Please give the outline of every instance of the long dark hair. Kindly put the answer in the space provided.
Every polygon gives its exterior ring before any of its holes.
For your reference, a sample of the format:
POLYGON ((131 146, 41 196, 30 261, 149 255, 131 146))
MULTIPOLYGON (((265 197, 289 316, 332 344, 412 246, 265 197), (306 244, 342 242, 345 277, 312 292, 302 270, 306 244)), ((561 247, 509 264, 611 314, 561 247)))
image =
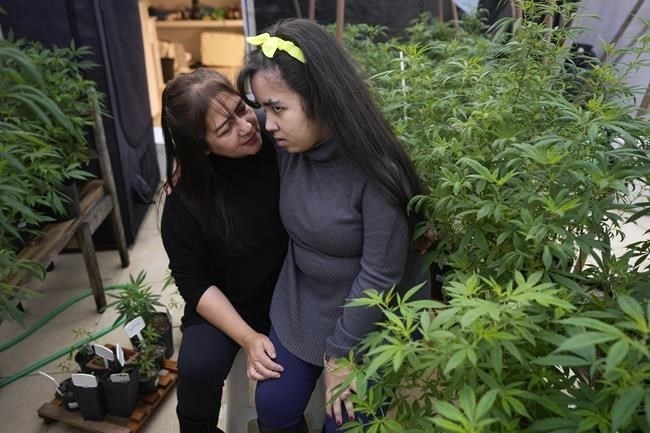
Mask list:
MULTIPOLYGON (((237 87, 246 102, 256 108, 260 105, 245 96, 251 78, 256 72, 269 69, 278 71, 289 87, 301 96, 307 116, 319 122, 329 130, 337 140, 342 152, 362 170, 370 182, 377 187, 390 201, 406 210, 408 202, 413 195, 421 192, 421 186, 411 161, 371 96, 353 61, 336 39, 321 26, 310 20, 292 19, 279 22, 267 30, 269 34, 295 43, 303 52, 307 62, 302 63, 279 49, 272 58, 267 58, 259 48, 251 51, 243 68, 238 75, 237 87)), ((414 218, 408 218, 412 226, 414 218)))
POLYGON ((211 108, 229 112, 228 107, 219 99, 221 95, 240 96, 225 76, 213 70, 207 69, 198 69, 190 73, 179 75, 167 83, 162 95, 162 114, 161 123, 165 143, 167 170, 167 178, 163 186, 164 191, 174 191, 197 220, 203 231, 209 247, 224 245, 231 249, 237 250, 241 246, 237 215, 232 214, 225 202, 220 186, 222 182, 221 172, 215 167, 212 154, 206 155, 208 145, 205 140, 206 132, 206 116, 211 108))

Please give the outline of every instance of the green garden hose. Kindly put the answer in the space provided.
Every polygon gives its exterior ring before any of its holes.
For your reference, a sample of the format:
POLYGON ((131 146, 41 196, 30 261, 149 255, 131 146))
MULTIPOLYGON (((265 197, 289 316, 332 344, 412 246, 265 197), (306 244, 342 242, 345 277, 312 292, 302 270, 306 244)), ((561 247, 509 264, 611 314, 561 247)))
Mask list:
POLYGON ((59 351, 29 366, 13 375, 0 380, 0 389, 9 384, 39 369, 43 366, 67 354, 71 351, 77 350, 84 345, 101 337, 107 334, 115 329, 125 323, 125 319, 120 319, 119 321, 108 327, 96 333, 89 336, 83 340, 76 343, 70 347, 59 351))
MULTIPOLYGON (((77 350, 84 345, 105 335, 124 324, 125 319, 121 319, 112 325, 94 334, 92 334, 68 348, 63 349, 37 362, 10 376, 0 379, 0 389, 9 384, 39 369, 43 366, 75 350, 77 350)), ((0 352, 1 352, 13 346, 34 333, 48 322, 70 306, 91 295, 92 291, 88 290, 72 298, 49 313, 33 326, 22 333, 6 342, 0 344, 0 352)), ((113 290, 123 288, 124 285, 105 286, 105 290, 113 290)))
MULTIPOLYGON (((88 290, 72 298, 49 313, 33 326, 22 333, 6 342, 0 344, 0 353, 18 343, 32 334, 39 329, 53 318, 72 305, 81 300, 91 295, 92 291, 88 290)), ((106 291, 124 288, 124 283, 123 284, 107 286, 103 289, 106 291)))

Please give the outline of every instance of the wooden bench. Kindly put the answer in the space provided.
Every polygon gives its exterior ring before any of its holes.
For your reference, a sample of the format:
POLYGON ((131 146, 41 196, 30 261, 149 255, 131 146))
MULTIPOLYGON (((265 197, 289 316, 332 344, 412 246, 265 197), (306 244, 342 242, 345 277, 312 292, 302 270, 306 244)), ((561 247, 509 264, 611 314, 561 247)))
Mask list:
MULTIPOLYGON (((102 222, 110 215, 122 266, 126 268, 129 264, 128 250, 111 166, 99 106, 96 102, 95 107, 94 135, 96 148, 96 156, 99 162, 101 178, 88 181, 80 190, 80 213, 78 217, 64 221, 45 225, 42 234, 33 240, 19 252, 18 258, 35 261, 47 268, 66 246, 76 246, 81 250, 98 312, 102 312, 107 304, 93 241, 92 235, 102 222)), ((32 275, 25 272, 13 277, 9 282, 15 287, 32 287, 39 281, 32 275)))

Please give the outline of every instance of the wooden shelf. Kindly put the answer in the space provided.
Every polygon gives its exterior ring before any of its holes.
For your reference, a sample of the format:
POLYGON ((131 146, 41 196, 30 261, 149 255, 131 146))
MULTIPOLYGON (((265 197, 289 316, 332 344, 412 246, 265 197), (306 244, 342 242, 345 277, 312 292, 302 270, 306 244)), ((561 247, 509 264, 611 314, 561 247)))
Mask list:
POLYGON ((208 29, 219 28, 243 28, 244 25, 243 20, 171 20, 167 21, 156 21, 156 28, 204 28, 208 29))
MULTIPOLYGON (((80 192, 80 212, 78 216, 64 221, 47 224, 43 229, 41 235, 31 241, 18 253, 17 258, 39 262, 43 267, 47 267, 66 246, 74 244, 81 250, 98 312, 103 311, 106 306, 106 300, 92 237, 93 233, 106 218, 110 215, 123 268, 129 265, 128 252, 125 235, 104 132, 100 109, 94 95, 95 104, 94 115, 95 119, 94 128, 95 150, 100 166, 101 178, 86 182, 80 192)), ((24 287, 31 288, 39 283, 30 272, 22 271, 7 280, 14 287, 24 287)))
MULTIPOLYGON (((71 241, 84 221, 91 221, 91 233, 103 221, 112 209, 109 196, 104 189, 104 182, 100 180, 91 180, 84 185, 80 192, 80 206, 81 212, 79 217, 59 222, 48 224, 43 230, 43 234, 31 240, 21 251, 18 255, 18 259, 35 260, 45 267, 49 265, 54 257, 71 241)), ((17 285, 25 284, 25 280, 11 281, 17 285)))

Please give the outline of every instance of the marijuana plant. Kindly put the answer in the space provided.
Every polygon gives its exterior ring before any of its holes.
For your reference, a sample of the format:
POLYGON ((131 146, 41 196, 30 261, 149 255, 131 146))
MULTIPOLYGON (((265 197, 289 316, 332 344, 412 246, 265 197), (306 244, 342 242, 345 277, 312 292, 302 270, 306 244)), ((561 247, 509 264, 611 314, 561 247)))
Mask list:
MULTIPOLYGON (((567 27, 550 28, 544 25, 544 15, 560 13, 569 24, 574 16, 571 3, 522 2, 524 19, 500 21, 487 35, 471 34, 461 27, 455 34, 427 27, 443 23, 415 24, 406 40, 382 42, 366 40, 350 45, 363 69, 365 53, 371 52, 369 84, 395 130, 405 143, 426 186, 426 193, 411 200, 413 208, 424 213, 441 237, 427 258, 448 270, 443 284, 447 302, 410 301, 407 294, 369 292, 366 298, 350 302, 353 306, 378 306, 386 313, 378 331, 368 336, 363 344, 365 355, 357 367, 355 405, 370 417, 368 424, 350 423, 351 431, 386 432, 575 432, 584 431, 617 432, 650 431, 650 280, 648 239, 632 240, 621 253, 614 254, 613 242, 624 237, 623 225, 650 214, 649 190, 650 170, 650 127, 629 103, 631 92, 613 64, 577 61, 570 44, 578 30, 567 27), (377 53, 384 53, 385 71, 372 70, 382 63, 377 53), (426 34, 445 35, 439 40, 427 40, 426 34)), ((650 38, 641 38, 637 51, 647 53, 650 38)))

